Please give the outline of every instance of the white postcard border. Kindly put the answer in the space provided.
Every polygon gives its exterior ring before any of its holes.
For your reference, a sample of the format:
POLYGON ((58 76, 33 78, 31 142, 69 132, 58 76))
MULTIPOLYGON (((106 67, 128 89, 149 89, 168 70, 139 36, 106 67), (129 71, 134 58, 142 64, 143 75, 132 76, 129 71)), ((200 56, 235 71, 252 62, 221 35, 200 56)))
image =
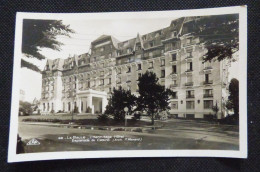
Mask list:
POLYGON ((182 10, 170 11, 133 12, 122 12, 100 13, 66 13, 62 14, 52 13, 30 13, 18 12, 16 18, 15 41, 13 77, 12 93, 11 112, 9 137, 8 162, 34 161, 41 160, 66 159, 97 158, 141 157, 224 157, 243 158, 247 158, 247 6, 236 6, 234 7, 213 8, 205 9, 182 10), (239 90, 240 88, 239 95, 240 113, 239 124, 239 151, 223 150, 117 150, 95 151, 76 151, 58 152, 36 153, 16 154, 16 147, 18 128, 19 91, 20 87, 20 71, 22 52, 21 54, 22 36, 22 22, 24 18, 31 19, 82 19, 86 20, 90 19, 93 20, 117 18, 117 19, 122 18, 123 19, 130 18, 142 15, 142 18, 178 17, 189 16, 202 16, 209 15, 232 14, 239 13, 239 69, 239 90))

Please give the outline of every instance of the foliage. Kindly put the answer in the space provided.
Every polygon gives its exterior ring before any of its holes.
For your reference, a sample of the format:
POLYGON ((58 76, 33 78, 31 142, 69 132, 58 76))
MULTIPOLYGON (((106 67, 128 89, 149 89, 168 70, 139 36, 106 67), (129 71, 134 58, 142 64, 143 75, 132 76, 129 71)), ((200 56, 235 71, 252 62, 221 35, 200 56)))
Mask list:
POLYGON ((92 108, 91 108, 88 106, 86 110, 86 113, 92 113, 92 108))
POLYGON ((110 99, 106 108, 105 114, 111 114, 116 121, 123 121, 125 118, 125 113, 124 108, 127 107, 128 107, 129 111, 128 113, 130 114, 134 111, 132 110, 136 103, 136 98, 135 96, 131 94, 131 91, 122 89, 121 85, 118 90, 114 88, 112 94, 111 99, 110 99))
POLYGON ((78 108, 76 105, 73 112, 75 113, 79 113, 78 108))
POLYGON ((142 111, 147 111, 149 116, 151 116, 152 124, 154 124, 154 116, 159 110, 162 111, 169 109, 170 109, 169 104, 169 96, 173 94, 173 92, 169 89, 165 89, 165 87, 160 85, 158 82, 159 79, 157 78, 155 73, 146 71, 147 72, 140 77, 139 80, 138 87, 139 85, 139 93, 140 95, 137 100, 137 110, 142 111))
POLYGON ((239 115, 239 81, 237 79, 233 78, 230 83, 229 86, 229 96, 228 98, 229 102, 229 106, 234 110, 234 114, 238 119, 239 115))
POLYGON ((23 141, 22 140, 22 139, 19 135, 18 133, 17 138, 17 143, 16 154, 24 153, 26 151, 24 149, 25 145, 23 141))
POLYGON ((20 101, 19 104, 19 112, 22 112, 24 116, 25 115, 31 115, 33 111, 32 106, 32 104, 28 102, 22 101, 20 101))
MULTIPOLYGON (((57 41, 57 36, 61 35, 70 37, 70 33, 74 33, 75 32, 71 29, 70 29, 69 25, 64 25, 61 20, 40 20, 28 19, 24 19, 23 22, 22 46, 22 53, 28 58, 35 58, 39 60, 41 60, 45 59, 45 56, 40 53, 41 49, 43 48, 47 48, 59 51, 61 50, 60 46, 63 45, 61 42, 57 41)), ((23 59, 22 58, 21 66, 35 71, 40 72, 40 69, 35 65, 23 59)))
POLYGON ((100 116, 99 114, 97 118, 98 120, 98 121, 103 123, 108 122, 109 118, 107 114, 100 114, 100 116))
POLYGON ((227 59, 231 59, 232 58, 232 54, 239 50, 239 15, 237 14, 232 14, 228 15, 220 15, 201 17, 196 23, 198 27, 198 29, 196 32, 197 36, 198 36, 203 40, 208 51, 204 56, 204 60, 206 61, 210 61, 216 58, 219 62, 220 61, 227 58, 227 59))

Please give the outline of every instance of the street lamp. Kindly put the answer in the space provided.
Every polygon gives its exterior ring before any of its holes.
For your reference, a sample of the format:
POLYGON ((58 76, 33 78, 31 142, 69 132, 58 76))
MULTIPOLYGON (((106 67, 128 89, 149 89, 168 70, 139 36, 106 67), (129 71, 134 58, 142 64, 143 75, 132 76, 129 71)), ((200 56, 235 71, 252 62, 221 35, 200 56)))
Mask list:
POLYGON ((126 107, 124 108, 125 114, 125 128, 127 125, 127 114, 129 110, 128 107, 126 107))

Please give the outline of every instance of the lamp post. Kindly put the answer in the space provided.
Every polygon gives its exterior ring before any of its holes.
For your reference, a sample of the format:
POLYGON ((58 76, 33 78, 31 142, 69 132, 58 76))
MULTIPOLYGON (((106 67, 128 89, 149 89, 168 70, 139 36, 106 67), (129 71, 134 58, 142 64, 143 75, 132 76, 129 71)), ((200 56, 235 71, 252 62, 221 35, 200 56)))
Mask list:
POLYGON ((124 109, 125 113, 125 128, 127 125, 127 114, 129 109, 127 108, 129 107, 125 107, 124 109))

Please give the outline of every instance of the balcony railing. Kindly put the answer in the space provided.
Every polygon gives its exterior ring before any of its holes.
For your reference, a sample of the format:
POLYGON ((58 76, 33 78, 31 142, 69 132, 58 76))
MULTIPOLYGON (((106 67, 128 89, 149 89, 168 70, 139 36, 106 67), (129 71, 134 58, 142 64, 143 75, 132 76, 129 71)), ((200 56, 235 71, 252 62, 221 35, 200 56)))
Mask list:
POLYGON ((187 72, 192 72, 194 70, 190 69, 188 69, 184 72, 189 73, 187 72))
POLYGON ((170 88, 173 88, 178 86, 178 84, 170 84, 170 88))
POLYGON ((213 94, 204 94, 203 97, 205 98, 209 98, 213 97, 213 94))
POLYGON ((210 66, 208 66, 203 69, 205 70, 209 70, 213 68, 210 66))
POLYGON ((196 96, 192 95, 186 95, 186 98, 194 98, 196 96))
POLYGON ((193 58, 193 56, 188 56, 184 59, 189 59, 193 58))
POLYGON ((184 84, 186 85, 184 86, 193 86, 193 82, 188 82, 184 84))
POLYGON ((203 83, 204 85, 213 84, 213 80, 207 80, 209 81, 204 81, 203 83))

